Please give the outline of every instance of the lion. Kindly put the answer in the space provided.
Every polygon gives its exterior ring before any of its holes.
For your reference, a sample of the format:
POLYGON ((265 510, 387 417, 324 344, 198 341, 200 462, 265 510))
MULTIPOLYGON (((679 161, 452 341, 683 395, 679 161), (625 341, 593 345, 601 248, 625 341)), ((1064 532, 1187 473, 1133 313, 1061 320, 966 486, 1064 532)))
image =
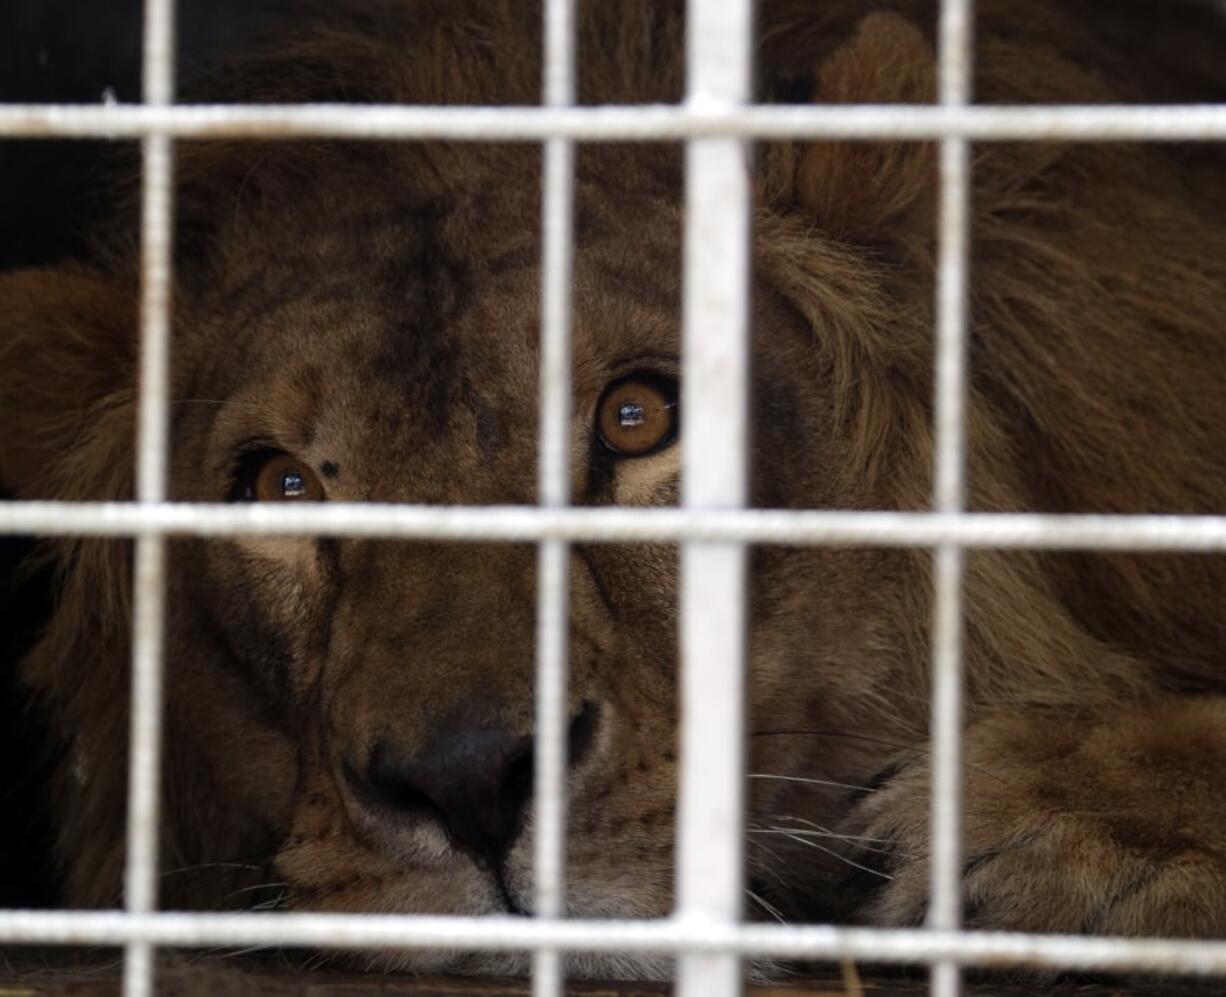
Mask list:
MULTIPOLYGON (((162 906, 488 914, 531 912, 535 558, 531 544, 234 537, 174 539, 168 547, 162 906)), ((526 144, 249 141, 179 144, 169 492, 173 501, 530 504, 536 502, 540 148, 526 144)), ((964 922, 974 928, 1165 936, 1226 937, 1226 564, 1210 556, 976 551, 967 556, 964 922)), ((1220 148, 1002 143, 975 146, 968 446, 970 508, 987 511, 1208 513, 1226 503, 1226 210, 1220 148)), ((927 908, 930 554, 922 550, 765 546, 753 549, 750 570, 748 896, 752 916, 919 925, 927 908)), ((786 509, 925 510, 931 494, 935 148, 927 142, 763 143, 754 161, 752 505, 786 509)), ((577 544, 570 551, 569 916, 658 918, 672 911, 678 727, 677 547, 669 544, 577 544)), ((678 501, 682 154, 677 143, 581 145, 576 163, 572 487, 575 505, 667 506, 678 501)), ((138 280, 133 215, 118 193, 115 216, 95 234, 90 259, 0 276, 0 482, 21 499, 123 500, 132 498, 138 280)), ((104 908, 122 901, 129 677, 130 543, 73 537, 44 548, 58 572, 58 605, 19 673, 52 733, 57 846, 67 903, 104 908)), ((539 5, 512 0, 344 0, 259 56, 215 72, 208 92, 245 100, 532 104, 540 94, 539 5)), ((978 20, 975 94, 988 104, 1224 100, 1223 29, 1206 10, 1048 0, 983 0, 978 20)), ((934 5, 926 0, 767 0, 759 10, 758 95, 763 102, 922 103, 934 99, 934 5)), ((591 0, 578 17, 581 103, 672 103, 684 97, 682 3, 591 0)), ((435 950, 370 954, 372 969, 522 972, 525 958, 435 950)), ((662 958, 574 955, 570 973, 612 976, 665 976, 662 958)))

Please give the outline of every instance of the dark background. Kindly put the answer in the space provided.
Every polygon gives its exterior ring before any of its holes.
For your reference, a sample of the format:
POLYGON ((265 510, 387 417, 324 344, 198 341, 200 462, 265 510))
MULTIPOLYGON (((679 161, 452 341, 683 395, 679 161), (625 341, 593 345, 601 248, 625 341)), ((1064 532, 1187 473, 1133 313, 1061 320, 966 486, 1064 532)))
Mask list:
MULTIPOLYGON (((57 896, 51 857, 53 830, 40 793, 48 763, 37 709, 32 709, 15 682, 16 665, 44 622, 52 604, 49 574, 16 570, 33 545, 27 538, 0 537, 0 907, 56 906, 57 896)), ((105 93, 122 102, 140 101, 141 0, 0 0, 0 103, 99 103, 105 93)), ((43 265, 85 256, 86 232, 105 207, 106 177, 123 144, 88 141, 33 141, 0 139, 0 269, 43 265)), ((188 78, 220 53, 232 54, 267 37, 289 13, 304 6, 304 0, 179 0, 180 76, 188 78)))
MULTIPOLYGON (((0 102, 99 103, 107 96, 123 102, 140 102, 141 0, 0 0, 0 102)), ((79 140, 59 142, 12 140, 0 143, 0 268, 50 263, 83 252, 83 234, 104 205, 99 194, 112 144, 79 140)), ((288 16, 306 7, 312 0, 182 0, 178 5, 179 77, 190 79, 221 53, 231 55, 272 35, 288 16)))

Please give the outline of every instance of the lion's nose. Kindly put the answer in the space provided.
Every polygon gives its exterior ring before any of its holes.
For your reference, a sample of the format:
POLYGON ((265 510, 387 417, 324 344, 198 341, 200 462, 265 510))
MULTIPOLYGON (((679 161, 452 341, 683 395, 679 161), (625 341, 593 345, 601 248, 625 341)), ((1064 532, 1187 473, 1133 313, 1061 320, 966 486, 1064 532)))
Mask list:
POLYGON ((533 766, 533 738, 516 735, 507 730, 460 726, 439 733, 430 752, 411 759, 399 758, 386 741, 377 744, 370 757, 364 781, 378 803, 398 816, 433 819, 442 825, 455 845, 480 861, 497 861, 508 849, 517 832, 524 806, 531 793, 533 766))
MULTIPOLYGON (((454 844, 481 865, 497 864, 504 857, 520 830, 533 785, 533 737, 505 730, 457 723, 436 731, 428 751, 406 758, 390 740, 379 741, 371 751, 363 775, 347 767, 346 776, 364 805, 384 818, 437 821, 454 844)), ((592 736, 595 712, 587 706, 572 719, 568 740, 571 765, 579 761, 592 736)))

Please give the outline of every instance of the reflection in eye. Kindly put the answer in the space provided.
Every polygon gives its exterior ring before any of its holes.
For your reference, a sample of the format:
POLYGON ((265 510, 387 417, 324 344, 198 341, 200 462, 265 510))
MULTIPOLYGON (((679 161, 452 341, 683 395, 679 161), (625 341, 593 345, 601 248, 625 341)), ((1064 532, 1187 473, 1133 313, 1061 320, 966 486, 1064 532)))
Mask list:
POLYGON ((600 441, 606 449, 620 456, 633 457, 646 456, 664 449, 676 439, 678 422, 677 385, 671 379, 645 371, 615 381, 607 387, 597 406, 596 431, 600 441))
POLYGON ((248 453, 240 457, 230 498, 236 501, 280 502, 293 501, 321 501, 326 497, 322 484, 306 462, 284 452, 268 449, 248 453))
POLYGON ((288 454, 278 453, 270 456, 259 470, 255 478, 253 498, 258 501, 318 501, 324 498, 323 488, 318 479, 305 463, 288 454))
POLYGON ((646 420, 646 413, 644 409, 641 405, 634 403, 626 403, 621 406, 619 410, 618 417, 620 425, 624 428, 636 427, 642 425, 646 420))
POLYGON ((282 494, 287 498, 295 498, 304 496, 307 492, 307 485, 303 477, 296 472, 291 472, 283 475, 281 488, 282 494))

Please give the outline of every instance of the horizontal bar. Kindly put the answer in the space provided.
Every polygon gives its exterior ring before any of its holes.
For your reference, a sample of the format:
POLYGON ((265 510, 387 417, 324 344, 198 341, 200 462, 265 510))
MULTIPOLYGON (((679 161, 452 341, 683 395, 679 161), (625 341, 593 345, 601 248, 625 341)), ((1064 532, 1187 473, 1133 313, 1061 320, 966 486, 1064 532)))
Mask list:
POLYGON ((132 537, 141 535, 248 536, 303 536, 531 542, 553 540, 590 543, 724 541, 791 546, 932 547, 946 543, 975 548, 1008 549, 1057 549, 1226 552, 1226 516, 886 512, 777 510, 716 510, 623 507, 544 509, 533 506, 441 506, 335 503, 296 506, 268 505, 17 502, 0 502, 0 535, 132 537))
POLYGON ((523 951, 544 947, 573 951, 642 953, 693 952, 813 960, 851 959, 873 963, 911 964, 943 960, 993 968, 1017 967, 1217 975, 1226 975, 1226 942, 1067 936, 766 924, 724 926, 675 920, 555 920, 500 916, 469 918, 432 916, 316 913, 266 914, 238 913, 165 913, 0 911, 0 943, 15 944, 116 946, 134 941, 181 948, 228 946, 308 947, 328 949, 417 948, 523 951))
POLYGON ((411 139, 536 142, 553 137, 593 141, 654 141, 717 137, 769 140, 791 138, 931 140, 959 137, 972 140, 1197 141, 1226 139, 1226 105, 1118 105, 978 106, 882 105, 733 106, 698 101, 690 105, 601 106, 572 108, 399 105, 182 105, 167 107, 116 104, 82 105, 0 104, 0 138, 137 138, 156 133, 180 138, 285 139, 322 138, 374 140, 411 139))

